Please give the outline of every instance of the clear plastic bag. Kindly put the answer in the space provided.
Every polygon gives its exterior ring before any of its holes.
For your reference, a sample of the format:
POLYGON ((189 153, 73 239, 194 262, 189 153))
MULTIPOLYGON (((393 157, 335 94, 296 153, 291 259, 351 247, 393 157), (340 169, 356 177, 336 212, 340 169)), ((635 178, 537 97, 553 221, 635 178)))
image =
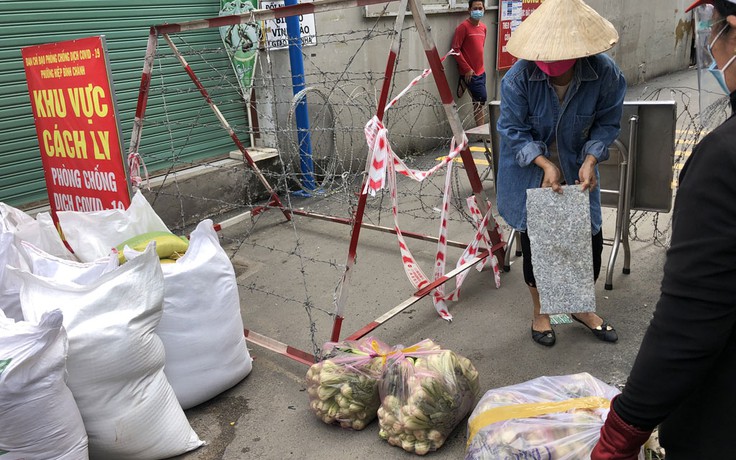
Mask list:
POLYGON ((378 411, 380 431, 379 436, 392 444, 419 455, 440 449, 447 437, 471 410, 479 394, 478 372, 469 360, 449 350, 444 350, 428 339, 410 347, 396 350, 388 358, 380 388, 381 406, 378 411))
POLYGON ((325 345, 326 358, 312 365, 306 375, 311 410, 326 424, 338 424, 342 427, 355 430, 362 430, 375 418, 380 402, 378 387, 385 361, 385 356, 391 352, 391 347, 371 337, 367 337, 357 341, 331 342, 325 345))
MULTIPOLYGON (((468 442, 465 459, 470 460, 512 458, 547 460, 577 460, 589 457, 600 436, 600 430, 609 411, 610 401, 620 391, 585 373, 564 376, 541 377, 519 384, 491 390, 485 393, 468 420, 468 442)), ((642 451, 638 458, 644 459, 642 451)))

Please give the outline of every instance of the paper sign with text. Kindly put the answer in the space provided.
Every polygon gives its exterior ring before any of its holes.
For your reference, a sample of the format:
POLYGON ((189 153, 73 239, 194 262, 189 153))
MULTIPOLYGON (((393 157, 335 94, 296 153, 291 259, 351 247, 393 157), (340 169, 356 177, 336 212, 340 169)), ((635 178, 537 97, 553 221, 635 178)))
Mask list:
MULTIPOLYGON (((272 50, 288 48, 288 38, 286 22, 286 18, 275 18, 277 19, 263 21, 266 34, 266 38, 267 48, 272 50)), ((314 14, 299 15, 299 22, 302 44, 302 46, 313 46, 317 44, 317 38, 314 14)), ((261 9, 271 9, 285 6, 284 0, 278 0, 276 1, 261 1, 261 9)), ((298 3, 309 3, 313 0, 302 0, 298 3)))
POLYGON ((506 46, 512 33, 521 22, 540 6, 543 0, 500 0, 499 5, 498 32, 497 70, 504 70, 509 68, 518 60, 506 50, 506 46))
POLYGON ((130 203, 114 91, 111 81, 104 37, 97 36, 74 40, 26 47, 21 50, 42 160, 52 215, 57 211, 96 211, 106 209, 126 209, 130 203))

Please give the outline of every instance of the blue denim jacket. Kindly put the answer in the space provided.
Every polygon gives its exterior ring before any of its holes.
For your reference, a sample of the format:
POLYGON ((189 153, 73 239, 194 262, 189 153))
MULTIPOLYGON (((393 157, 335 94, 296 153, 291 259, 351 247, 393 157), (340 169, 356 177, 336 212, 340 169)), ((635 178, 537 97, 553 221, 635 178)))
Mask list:
MULTIPOLYGON (((556 139, 564 181, 571 186, 579 178, 578 173, 585 157, 590 154, 600 162, 609 158, 608 147, 618 137, 626 87, 625 78, 610 57, 601 54, 577 60, 573 77, 561 107, 556 93, 547 76, 532 61, 518 60, 502 79, 500 115, 497 125, 500 138, 499 164, 497 178, 497 204, 500 215, 512 228, 526 231, 526 189, 540 187, 544 171, 532 162, 539 155, 550 156, 548 146, 556 139)), ((589 195, 592 233, 596 234, 602 226, 600 188, 596 187, 589 195)), ((600 174, 596 165, 596 178, 600 174)))

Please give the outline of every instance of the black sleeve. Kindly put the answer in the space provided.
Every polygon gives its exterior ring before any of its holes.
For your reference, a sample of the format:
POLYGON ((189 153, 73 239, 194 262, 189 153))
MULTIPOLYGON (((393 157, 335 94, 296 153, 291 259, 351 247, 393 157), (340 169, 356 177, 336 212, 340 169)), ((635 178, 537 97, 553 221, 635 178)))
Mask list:
POLYGON ((668 416, 675 408, 701 384, 718 359, 736 325, 736 135, 736 123, 727 123, 702 141, 693 152, 683 171, 674 209, 671 245, 667 253, 662 284, 662 293, 621 397, 617 399, 614 408, 624 421, 642 429, 652 429, 668 416))

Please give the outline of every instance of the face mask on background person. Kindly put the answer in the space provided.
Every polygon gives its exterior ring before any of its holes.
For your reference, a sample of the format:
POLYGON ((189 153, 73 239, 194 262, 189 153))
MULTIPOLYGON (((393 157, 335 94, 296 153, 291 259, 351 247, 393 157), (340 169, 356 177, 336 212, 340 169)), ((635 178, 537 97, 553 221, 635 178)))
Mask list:
POLYGON ((719 85, 726 95, 729 95, 731 91, 729 90, 727 85, 726 85, 724 72, 736 58, 736 54, 724 65, 723 69, 719 69, 712 53, 712 47, 716 42, 729 27, 729 25, 725 25, 711 42, 707 46, 707 51, 712 62, 710 64, 707 69, 711 75, 715 78, 719 85))
POLYGON ((479 20, 483 17, 484 13, 484 10, 471 10, 470 15, 471 18, 475 20, 479 20))
POLYGON ((562 75, 566 72, 571 68, 572 68, 576 61, 576 59, 568 59, 570 60, 553 61, 549 62, 541 61, 534 61, 540 70, 546 74, 551 77, 556 77, 562 75))

